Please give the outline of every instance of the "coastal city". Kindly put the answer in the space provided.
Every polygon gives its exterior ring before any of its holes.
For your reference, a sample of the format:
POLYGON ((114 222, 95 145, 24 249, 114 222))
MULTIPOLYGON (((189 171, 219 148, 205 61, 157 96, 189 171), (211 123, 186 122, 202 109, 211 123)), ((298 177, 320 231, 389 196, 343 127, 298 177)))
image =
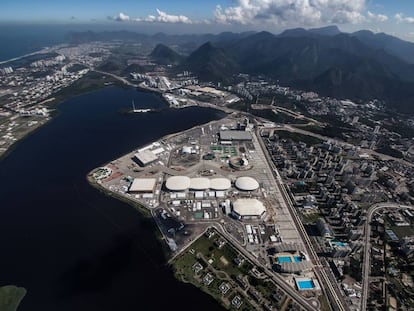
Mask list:
POLYGON ((141 52, 131 56, 120 42, 92 42, 51 47, 34 54, 0 64, 0 154, 4 154, 20 139, 53 118, 55 104, 76 87, 84 92, 116 84, 159 94, 165 103, 165 108, 152 109, 137 101, 130 102, 128 114, 156 114, 163 109, 184 109, 191 106, 215 108, 226 114, 222 119, 163 137, 135 149, 92 170, 88 175, 88 181, 102 191, 133 206, 154 220, 161 234, 170 265, 177 279, 192 284, 213 297, 228 310, 410 310, 414 307, 414 275, 411 268, 414 256, 414 119, 388 113, 380 99, 361 102, 319 96, 316 92, 304 91, 280 85, 278 80, 239 73, 237 83, 229 85, 222 82, 203 81, 194 73, 165 63, 141 46, 133 46, 141 52), (116 67, 111 61, 114 56, 126 58, 125 68, 116 67))
POLYGON ((6 152, 10 146, 27 134, 47 122, 50 118, 53 109, 49 106, 57 101, 56 97, 59 92, 67 88, 83 77, 109 54, 109 45, 104 43, 71 46, 61 45, 44 49, 39 52, 5 62, 0 63, 0 127, 1 131, 0 146, 0 155, 6 152))

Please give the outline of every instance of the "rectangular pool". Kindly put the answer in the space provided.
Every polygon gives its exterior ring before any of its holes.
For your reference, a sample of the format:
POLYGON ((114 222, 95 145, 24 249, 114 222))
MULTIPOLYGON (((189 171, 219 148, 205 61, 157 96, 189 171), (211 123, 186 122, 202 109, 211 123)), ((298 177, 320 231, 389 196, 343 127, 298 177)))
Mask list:
POLYGON ((297 281, 297 285, 299 290, 303 290, 316 288, 315 287, 313 282, 310 278, 309 280, 303 280, 297 281))

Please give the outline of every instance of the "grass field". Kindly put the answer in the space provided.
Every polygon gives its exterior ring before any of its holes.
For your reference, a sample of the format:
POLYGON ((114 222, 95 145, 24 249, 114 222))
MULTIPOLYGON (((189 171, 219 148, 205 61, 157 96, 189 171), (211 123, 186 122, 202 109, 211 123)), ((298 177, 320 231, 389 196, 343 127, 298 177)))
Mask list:
POLYGON ((213 297, 226 308, 232 310, 237 310, 231 303, 232 299, 236 296, 240 297, 242 304, 238 310, 242 311, 255 310, 262 310, 265 304, 272 304, 276 310, 281 308, 285 303, 287 297, 274 282, 267 278, 258 278, 259 268, 242 255, 215 230, 213 236, 203 235, 189 246, 187 250, 174 259, 171 263, 177 279, 192 284, 213 297), (220 289, 220 284, 227 284, 229 288, 228 292, 222 293, 220 289), (210 275, 214 278, 210 284, 206 284, 205 279, 206 275, 210 275), (275 301, 272 294, 279 293, 278 301, 275 301), (239 265, 235 264, 238 260, 242 260, 239 265), (254 297, 252 292, 256 292, 258 296, 254 297))
POLYGON ((323 142, 321 139, 311 136, 293 132, 285 131, 280 130, 275 132, 281 139, 290 139, 296 142, 303 142, 307 144, 308 145, 315 145, 319 144, 323 142))
POLYGON ((19 305, 26 294, 26 289, 25 289, 21 287, 17 287, 12 285, 10 285, 6 286, 0 287, 0 310, 3 311, 16 311, 19 305))
POLYGON ((410 226, 393 226, 389 228, 400 238, 400 239, 406 236, 410 236, 414 235, 414 227, 410 226))

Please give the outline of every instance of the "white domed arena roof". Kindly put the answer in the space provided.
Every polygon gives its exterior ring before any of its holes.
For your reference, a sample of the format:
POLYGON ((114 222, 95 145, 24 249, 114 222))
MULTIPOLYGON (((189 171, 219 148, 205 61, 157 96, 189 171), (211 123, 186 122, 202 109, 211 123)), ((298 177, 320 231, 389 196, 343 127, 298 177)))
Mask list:
POLYGON ((221 191, 230 189, 231 185, 231 183, 229 179, 225 178, 214 178, 210 180, 210 189, 214 190, 218 190, 221 191))
POLYGON ((190 189, 199 190, 205 190, 210 188, 210 180, 207 178, 199 177, 201 178, 191 178, 190 183, 190 189))
POLYGON ((245 176, 245 177, 238 177, 235 183, 236 188, 243 191, 253 191, 259 188, 259 184, 254 178, 245 176))
POLYGON ((266 210, 266 209, 262 202, 256 199, 237 199, 233 204, 233 210, 239 215, 243 217, 244 216, 259 216, 263 214, 266 210))
POLYGON ((190 186, 190 178, 186 176, 171 176, 173 177, 169 177, 166 181, 166 188, 172 191, 182 191, 187 190, 190 186))

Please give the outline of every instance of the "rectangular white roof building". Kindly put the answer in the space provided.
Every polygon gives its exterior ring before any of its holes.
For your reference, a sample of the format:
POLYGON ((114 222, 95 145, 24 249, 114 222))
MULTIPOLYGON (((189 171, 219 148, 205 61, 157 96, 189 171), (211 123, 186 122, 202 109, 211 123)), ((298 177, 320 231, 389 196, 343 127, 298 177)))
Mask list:
POLYGON ((219 132, 220 138, 220 140, 223 141, 252 141, 252 137, 251 133, 247 131, 235 130, 223 130, 219 132))
POLYGON ((135 178, 129 189, 129 192, 139 192, 150 193, 154 191, 156 183, 156 179, 154 178, 135 178))
POLYGON ((145 166, 157 160, 158 158, 152 151, 148 150, 144 150, 139 152, 134 155, 136 159, 137 159, 140 165, 145 166))

